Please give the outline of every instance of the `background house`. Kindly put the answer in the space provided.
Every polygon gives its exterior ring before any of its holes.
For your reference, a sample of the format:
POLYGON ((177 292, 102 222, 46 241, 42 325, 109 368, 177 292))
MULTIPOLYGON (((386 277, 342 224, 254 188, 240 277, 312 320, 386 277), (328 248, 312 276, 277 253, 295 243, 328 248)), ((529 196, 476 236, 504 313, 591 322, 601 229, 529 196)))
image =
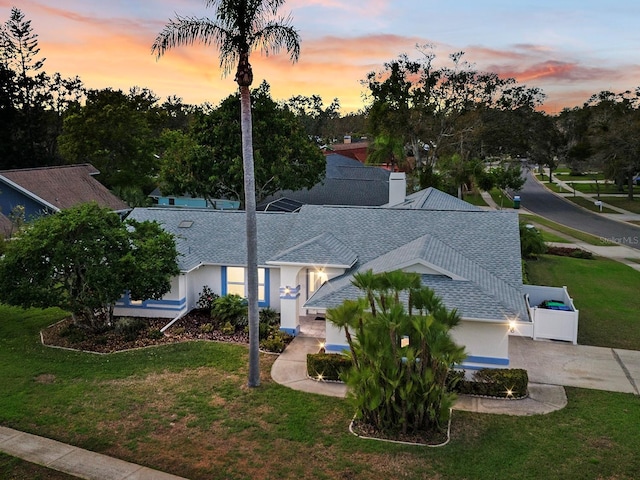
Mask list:
POLYGON ((93 177, 100 172, 90 164, 71 165, 37 168, 6 170, 0 171, 0 215, 8 216, 16 206, 23 206, 26 220, 43 214, 52 213, 83 203, 94 201, 103 207, 109 208, 119 213, 126 213, 129 209, 128 205, 113 194, 93 177))
MULTIPOLYGON (((357 160, 338 154, 326 154, 326 171, 324 180, 309 189, 279 191, 260 202, 257 206, 258 210, 271 211, 292 211, 304 204, 317 205, 334 205, 379 206, 389 203, 390 175, 389 171, 378 167, 365 165, 357 160)), ((406 182, 400 190, 403 199, 406 191, 406 182)))

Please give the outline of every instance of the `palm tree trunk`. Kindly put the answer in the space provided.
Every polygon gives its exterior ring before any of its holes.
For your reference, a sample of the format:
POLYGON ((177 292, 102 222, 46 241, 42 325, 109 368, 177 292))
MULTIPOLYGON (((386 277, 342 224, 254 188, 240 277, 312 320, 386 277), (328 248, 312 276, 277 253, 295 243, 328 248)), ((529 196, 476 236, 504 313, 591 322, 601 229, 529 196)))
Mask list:
POLYGON ((259 346, 258 282, 257 249, 257 223, 253 151, 252 138, 252 118, 249 86, 240 85, 242 146, 244 179, 246 222, 247 262, 247 279, 249 338, 249 363, 248 386, 255 387, 260 386, 259 346))

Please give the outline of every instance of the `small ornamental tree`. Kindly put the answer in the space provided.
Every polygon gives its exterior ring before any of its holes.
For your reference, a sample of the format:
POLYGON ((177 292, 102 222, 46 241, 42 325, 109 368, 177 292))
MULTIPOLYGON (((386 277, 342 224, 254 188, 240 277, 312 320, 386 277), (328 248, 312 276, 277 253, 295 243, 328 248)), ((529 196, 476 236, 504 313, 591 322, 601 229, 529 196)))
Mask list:
POLYGON ((423 431, 440 431, 445 428, 455 395, 447 390, 447 374, 454 365, 462 362, 466 356, 464 348, 454 344, 449 331, 459 323, 460 318, 455 310, 448 311, 431 289, 421 286, 419 275, 398 271, 376 274, 369 271, 355 275, 353 283, 364 292, 365 298, 345 301, 342 305, 327 311, 327 317, 332 323, 345 331, 350 350, 352 366, 344 376, 354 403, 358 419, 382 432, 407 434, 423 431))
POLYGON ((521 255, 523 259, 537 258, 537 255, 545 253, 547 249, 547 247, 540 231, 532 225, 522 222, 519 225, 520 239, 521 255))
POLYGON ((165 231, 155 222, 122 221, 117 214, 94 203, 88 203, 36 219, 8 244, 5 254, 0 260, 0 301, 25 308, 58 306, 70 312, 76 324, 98 329, 112 323, 114 303, 129 289, 132 298, 138 300, 161 298, 170 288, 171 277, 178 274, 177 253, 173 236, 165 231))

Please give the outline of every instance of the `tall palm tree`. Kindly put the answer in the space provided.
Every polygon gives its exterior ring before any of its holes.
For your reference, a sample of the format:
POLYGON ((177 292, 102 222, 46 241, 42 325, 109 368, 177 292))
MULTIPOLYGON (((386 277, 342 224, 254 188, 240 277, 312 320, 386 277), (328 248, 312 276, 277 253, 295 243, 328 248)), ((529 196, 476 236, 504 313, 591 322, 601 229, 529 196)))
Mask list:
POLYGON ((215 19, 176 16, 157 37, 151 49, 159 58, 168 50, 176 46, 191 45, 197 41, 205 45, 214 45, 220 53, 220 64, 225 75, 230 73, 236 65, 235 80, 239 87, 241 102, 241 122, 246 220, 247 252, 247 288, 249 307, 249 365, 248 386, 253 387, 260 386, 259 351, 258 274, 257 259, 257 228, 250 89, 253 79, 253 74, 249 59, 251 51, 259 50, 266 55, 285 49, 294 63, 298 59, 300 51, 300 36, 292 26, 290 17, 278 16, 278 10, 286 0, 205 0, 205 5, 215 10, 215 19))

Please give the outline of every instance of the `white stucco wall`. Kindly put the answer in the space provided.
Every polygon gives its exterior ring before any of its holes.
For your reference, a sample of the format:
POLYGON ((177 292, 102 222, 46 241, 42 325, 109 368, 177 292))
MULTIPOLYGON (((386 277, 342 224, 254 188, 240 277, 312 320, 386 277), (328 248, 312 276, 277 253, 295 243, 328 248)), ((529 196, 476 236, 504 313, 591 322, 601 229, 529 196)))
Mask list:
MULTIPOLYGON (((470 370, 476 370, 480 368, 508 368, 508 343, 509 333, 507 324, 499 324, 464 320, 452 330, 452 337, 457 344, 465 347, 468 357, 461 367, 470 370)), ((328 353, 338 353, 348 348, 344 331, 340 330, 327 320, 326 331, 326 349, 328 353)))
POLYGON ((460 345, 464 345, 468 356, 467 360, 463 363, 462 367, 470 369, 485 368, 503 368, 508 367, 508 352, 509 326, 505 323, 494 323, 462 320, 451 332, 453 338, 456 343, 460 345))
POLYGON ((146 300, 143 302, 138 302, 132 301, 126 296, 120 299, 116 304, 114 310, 114 315, 120 316, 146 317, 171 319, 188 311, 185 298, 186 294, 186 279, 185 275, 181 274, 171 280, 171 290, 160 300, 146 300))

